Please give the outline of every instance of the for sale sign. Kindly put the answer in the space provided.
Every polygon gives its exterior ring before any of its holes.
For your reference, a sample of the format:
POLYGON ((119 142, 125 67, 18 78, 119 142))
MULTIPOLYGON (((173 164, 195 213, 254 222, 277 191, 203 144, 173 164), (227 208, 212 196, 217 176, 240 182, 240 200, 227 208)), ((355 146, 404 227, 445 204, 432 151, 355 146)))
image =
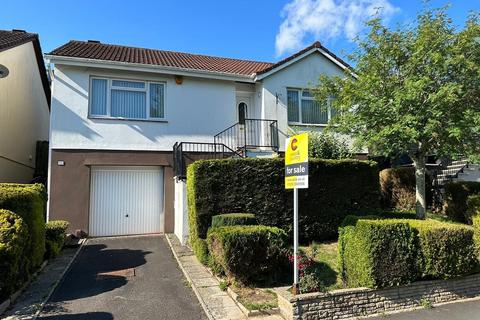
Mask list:
POLYGON ((304 188, 308 188, 308 133, 305 133, 293 136, 286 139, 285 169, 285 189, 304 188))

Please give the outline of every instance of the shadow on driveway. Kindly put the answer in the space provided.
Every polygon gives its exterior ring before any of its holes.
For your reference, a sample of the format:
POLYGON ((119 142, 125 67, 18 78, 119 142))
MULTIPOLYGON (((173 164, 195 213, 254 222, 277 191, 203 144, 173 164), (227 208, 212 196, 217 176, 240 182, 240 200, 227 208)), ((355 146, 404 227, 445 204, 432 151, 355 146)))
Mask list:
POLYGON ((145 320, 152 319, 207 319, 190 287, 186 286, 186 282, 163 236, 144 236, 139 237, 105 238, 90 239, 82 249, 68 272, 46 305, 39 319, 90 319, 94 320, 113 319, 140 319, 145 320), (110 273, 106 277, 98 274, 110 273))

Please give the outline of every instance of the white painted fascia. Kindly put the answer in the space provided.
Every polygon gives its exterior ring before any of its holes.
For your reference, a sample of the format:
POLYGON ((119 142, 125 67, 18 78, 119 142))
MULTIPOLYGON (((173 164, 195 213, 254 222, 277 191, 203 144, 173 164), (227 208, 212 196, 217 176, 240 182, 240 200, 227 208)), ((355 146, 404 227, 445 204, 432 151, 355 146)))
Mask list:
MULTIPOLYGON (((349 70, 349 67, 340 61, 324 50, 320 48, 312 48, 312 49, 293 59, 265 73, 258 75, 254 78, 255 82, 259 81, 281 70, 286 68, 291 65, 306 57, 315 52, 319 52, 320 53, 339 67, 344 70, 349 70)), ((356 76, 352 73, 352 75, 356 76)))
POLYGON ((157 73, 175 75, 213 79, 231 81, 236 81, 254 83, 255 81, 255 74, 248 76, 237 75, 229 73, 190 69, 157 65, 150 65, 144 64, 123 62, 103 60, 83 58, 73 57, 66 57, 54 55, 45 55, 45 58, 50 60, 50 62, 56 64, 86 67, 95 67, 108 69, 132 71, 142 72, 157 73))

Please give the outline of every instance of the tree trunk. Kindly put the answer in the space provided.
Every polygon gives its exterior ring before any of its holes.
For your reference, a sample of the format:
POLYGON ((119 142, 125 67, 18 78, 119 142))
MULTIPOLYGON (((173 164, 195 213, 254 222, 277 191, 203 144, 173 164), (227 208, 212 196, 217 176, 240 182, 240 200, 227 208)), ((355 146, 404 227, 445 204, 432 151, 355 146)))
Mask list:
POLYGON ((421 154, 413 158, 413 161, 415 169, 416 191, 416 212, 417 218, 421 219, 425 219, 426 211, 426 186, 425 188, 426 180, 426 168, 425 155, 421 154))

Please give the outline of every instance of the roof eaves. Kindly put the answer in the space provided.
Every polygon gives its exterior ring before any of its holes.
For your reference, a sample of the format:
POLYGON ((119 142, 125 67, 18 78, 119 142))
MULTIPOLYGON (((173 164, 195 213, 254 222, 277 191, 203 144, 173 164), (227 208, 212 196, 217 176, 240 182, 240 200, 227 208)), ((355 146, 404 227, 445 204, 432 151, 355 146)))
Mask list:
POLYGON ((169 74, 189 75, 198 77, 217 78, 215 79, 224 78, 228 78, 228 80, 241 81, 246 81, 250 80, 252 83, 256 73, 254 73, 247 75, 214 71, 186 68, 149 64, 136 63, 117 61, 74 57, 48 54, 44 56, 53 62, 59 64, 84 65, 88 65, 115 66, 129 68, 140 68, 144 71, 147 69, 158 71, 163 71, 169 74))

